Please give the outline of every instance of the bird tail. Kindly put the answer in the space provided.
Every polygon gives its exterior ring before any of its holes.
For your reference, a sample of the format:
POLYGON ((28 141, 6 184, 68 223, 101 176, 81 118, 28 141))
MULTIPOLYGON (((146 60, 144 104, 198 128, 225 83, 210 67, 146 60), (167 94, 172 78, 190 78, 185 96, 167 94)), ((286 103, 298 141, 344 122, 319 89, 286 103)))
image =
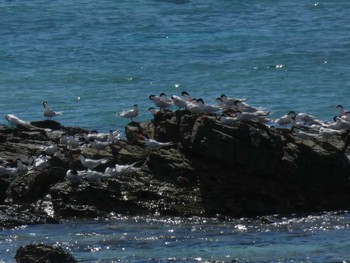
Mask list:
POLYGON ((102 164, 104 164, 108 162, 110 160, 107 158, 102 159, 100 160, 102 164))

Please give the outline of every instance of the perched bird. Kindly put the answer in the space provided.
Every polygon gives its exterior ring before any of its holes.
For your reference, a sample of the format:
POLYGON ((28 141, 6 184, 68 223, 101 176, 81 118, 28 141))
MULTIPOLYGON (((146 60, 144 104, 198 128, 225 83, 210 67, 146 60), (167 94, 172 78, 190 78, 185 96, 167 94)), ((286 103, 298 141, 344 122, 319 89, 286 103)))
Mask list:
POLYGON ((242 121, 251 121, 266 122, 269 120, 266 118, 269 114, 269 112, 256 112, 252 113, 248 112, 242 112, 238 110, 236 111, 235 112, 236 116, 242 121))
POLYGON ((319 136, 323 139, 327 140, 333 136, 336 135, 341 135, 342 133, 342 131, 340 130, 336 130, 328 128, 320 127, 319 132, 319 136))
POLYGON ((341 118, 337 117, 337 120, 340 124, 340 129, 348 130, 349 132, 350 128, 350 122, 348 120, 341 118))
POLYGON ((67 180, 68 180, 74 183, 74 182, 78 182, 82 180, 85 175, 86 177, 86 171, 82 171, 72 170, 71 169, 66 172, 66 176, 67 180))
POLYGON ((196 114, 200 114, 203 113, 203 103, 198 102, 198 100, 194 98, 191 100, 192 101, 187 104, 186 109, 192 113, 196 114))
POLYGON ((343 116, 341 116, 341 119, 345 120, 349 122, 350 122, 350 112, 348 111, 347 110, 343 116))
POLYGON ((25 125, 29 125, 30 123, 23 120, 22 120, 16 116, 12 114, 7 114, 6 116, 5 114, 5 119, 8 121, 12 128, 13 127, 19 125, 17 124, 25 125))
POLYGON ((157 110, 153 107, 149 107, 146 111, 150 112, 153 116, 159 112, 159 110, 157 110))
POLYGON ((72 149, 74 148, 78 148, 80 144, 78 140, 73 136, 75 135, 69 135, 68 137, 67 146, 72 149))
POLYGON ((86 173, 86 179, 90 181, 99 181, 103 176, 104 178, 104 173, 99 172, 88 169, 86 173))
POLYGON ((110 142, 104 142, 96 141, 96 140, 92 138, 91 137, 90 142, 91 147, 97 150, 105 150, 107 146, 108 146, 112 143, 110 142))
POLYGON ((189 102, 184 99, 180 98, 179 96, 173 95, 172 97, 171 95, 171 100, 172 100, 174 105, 177 107, 178 107, 179 111, 182 108, 186 108, 186 107, 189 102))
POLYGON ((166 97, 168 96, 164 93, 161 93, 159 96, 160 100, 161 100, 168 103, 172 104, 174 102, 170 99, 166 97))
POLYGON ((181 94, 184 98, 185 101, 190 102, 192 99, 189 93, 185 91, 184 90, 181 94))
POLYGON ((55 116, 60 115, 62 115, 62 112, 56 112, 49 107, 47 102, 45 101, 43 101, 42 104, 44 108, 43 112, 43 116, 48 118, 50 119, 55 116))
POLYGON ((243 102, 247 100, 248 99, 246 99, 230 98, 225 95, 226 94, 221 94, 220 98, 223 104, 229 107, 231 107, 235 106, 235 102, 238 101, 239 101, 243 102))
POLYGON ((155 105, 161 109, 165 109, 170 107, 174 104, 171 102, 165 101, 161 99, 159 99, 161 98, 155 95, 151 95, 150 94, 149 99, 153 101, 155 105))
POLYGON ((337 105, 336 108, 338 111, 338 116, 341 117, 345 115, 346 113, 346 111, 344 109, 342 105, 337 105))
POLYGON ((144 138, 145 143, 148 148, 152 150, 156 150, 161 148, 164 147, 168 146, 173 145, 173 142, 159 142, 153 139, 151 139, 145 136, 143 136, 144 138))
POLYGON ((92 131, 88 134, 84 133, 83 135, 84 139, 88 142, 91 140, 89 139, 93 139, 100 142, 110 142, 119 140, 121 136, 121 131, 118 129, 114 131, 110 129, 109 133, 100 133, 96 131, 92 131))
POLYGON ((44 153, 43 151, 42 154, 37 157, 34 161, 33 165, 33 169, 40 171, 44 170, 49 164, 48 162, 51 157, 46 155, 45 151, 44 153))
POLYGON ((293 125, 291 129, 292 133, 293 133, 303 141, 306 140, 318 139, 320 137, 318 136, 320 135, 316 134, 305 132, 299 129, 294 126, 293 125))
POLYGON ((259 107, 254 107, 243 102, 239 100, 236 100, 234 103, 234 107, 238 110, 243 112, 254 113, 258 112, 261 113, 266 113, 263 108, 259 107))
POLYGON ((223 114, 219 117, 218 121, 222 124, 230 126, 232 126, 236 125, 237 121, 239 121, 239 119, 240 118, 236 117, 227 116, 223 114))
POLYGON ((200 99, 197 99, 197 103, 200 107, 202 113, 207 114, 212 114, 222 109, 222 106, 211 105, 205 104, 202 98, 198 98, 200 99))
POLYGON ((128 174, 128 173, 132 173, 138 171, 140 168, 134 166, 138 163, 136 162, 128 165, 122 165, 116 164, 116 165, 111 167, 107 167, 105 170, 105 175, 111 177, 115 177, 128 174))
POLYGON ((291 124, 291 118, 294 117, 294 118, 296 117, 296 113, 294 111, 290 111, 288 114, 284 115, 279 118, 274 120, 274 122, 281 126, 285 126, 291 124))
POLYGON ((314 124, 322 126, 323 122, 319 120, 315 117, 309 114, 305 113, 298 113, 296 116, 296 120, 297 122, 301 122, 307 125, 312 125, 314 124))
POLYGON ((121 138, 122 133, 121 133, 119 129, 115 131, 111 130, 110 131, 108 137, 107 142, 113 143, 119 141, 121 138))
POLYGON ((55 153, 59 151, 59 148, 57 144, 53 144, 53 145, 42 147, 43 151, 48 155, 50 155, 50 156, 55 154, 55 153))
POLYGON ((133 109, 128 110, 118 113, 116 113, 116 115, 121 117, 128 118, 132 121, 134 120, 132 119, 138 116, 138 106, 139 105, 135 104, 133 109))
POLYGON ((86 158, 81 154, 80 153, 79 158, 80 160, 82 165, 86 168, 91 169, 93 169, 102 164, 104 164, 108 162, 109 161, 108 158, 96 159, 98 160, 86 158))

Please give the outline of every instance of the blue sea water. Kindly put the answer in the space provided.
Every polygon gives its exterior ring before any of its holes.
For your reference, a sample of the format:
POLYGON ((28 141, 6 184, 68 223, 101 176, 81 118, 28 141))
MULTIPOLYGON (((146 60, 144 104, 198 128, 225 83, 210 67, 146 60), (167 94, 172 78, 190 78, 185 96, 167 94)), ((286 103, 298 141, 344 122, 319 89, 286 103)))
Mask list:
MULTIPOLYGON (((202 97, 206 102, 215 104, 214 99, 223 93, 233 97, 249 97, 249 103, 272 111, 272 117, 278 117, 291 110, 310 113, 323 120, 330 120, 337 113, 335 107, 339 103, 349 110, 350 76, 350 26, 349 19, 350 1, 317 1, 297 0, 293 1, 171 0, 100 1, 84 0, 30 1, 2 0, 0 7, 0 117, 10 113, 28 121, 43 119, 41 101, 46 100, 52 108, 64 114, 54 118, 64 125, 75 126, 102 131, 124 127, 128 120, 115 116, 116 112, 131 108, 136 102, 141 110, 137 121, 150 119, 147 108, 153 105, 148 95, 164 92, 169 95, 180 95, 184 89, 194 97, 202 97)), ((0 258, 9 263, 13 258, 15 249, 21 244, 32 241, 56 243, 71 250, 74 256, 86 262, 120 261, 124 262, 169 261, 182 262, 208 260, 228 261, 237 258, 239 262, 341 262, 348 259, 349 243, 347 237, 350 223, 349 213, 342 215, 326 215, 314 218, 305 217, 287 220, 286 224, 264 227, 250 220, 219 223, 211 220, 194 222, 179 219, 180 224, 163 222, 150 223, 146 218, 119 220, 112 222, 65 223, 61 225, 35 226, 0 232, 0 258)), ((2 117, 0 123, 6 123, 2 117)))

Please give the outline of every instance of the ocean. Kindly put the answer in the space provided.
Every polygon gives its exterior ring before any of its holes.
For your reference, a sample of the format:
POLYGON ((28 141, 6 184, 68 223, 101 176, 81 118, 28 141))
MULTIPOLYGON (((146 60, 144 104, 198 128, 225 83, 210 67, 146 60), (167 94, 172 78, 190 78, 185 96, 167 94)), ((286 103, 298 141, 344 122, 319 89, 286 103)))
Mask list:
MULTIPOLYGON (((148 95, 164 92, 169 96, 189 92, 192 97, 203 98, 206 103, 215 104, 215 98, 225 94, 230 97, 248 98, 248 103, 271 111, 271 118, 276 118, 292 110, 311 114, 322 120, 331 120, 337 114, 336 105, 340 104, 349 110, 350 76, 350 28, 349 19, 350 1, 319 1, 297 0, 293 1, 171 0, 100 1, 84 0, 31 1, 5 0, 0 2, 0 115, 13 114, 26 121, 42 120, 42 101, 47 101, 52 109, 64 112, 53 119, 67 126, 78 126, 103 132, 118 128, 122 130, 129 120, 116 116, 117 112, 130 109, 137 103, 140 111, 137 122, 152 119, 146 108, 154 106, 148 95)), ((206 260, 236 262, 350 262, 348 236, 350 221, 347 211, 321 215, 290 216, 273 225, 260 224, 254 219, 238 219, 220 223, 213 219, 141 218, 117 218, 112 222, 97 221, 89 222, 65 222, 60 225, 29 226, 0 232, 0 260, 11 263, 17 246, 34 241, 61 245, 83 262, 201 262, 206 260)), ((1 117, 0 124, 7 124, 5 119, 1 117)))

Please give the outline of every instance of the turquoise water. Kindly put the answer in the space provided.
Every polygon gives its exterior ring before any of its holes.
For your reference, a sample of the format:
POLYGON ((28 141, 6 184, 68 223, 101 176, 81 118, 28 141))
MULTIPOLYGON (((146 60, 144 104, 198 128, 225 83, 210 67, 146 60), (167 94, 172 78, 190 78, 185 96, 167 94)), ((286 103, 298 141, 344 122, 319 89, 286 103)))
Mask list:
POLYGON ((189 219, 148 217, 119 217, 106 221, 74 222, 70 221, 57 225, 41 225, 25 227, 0 232, 0 258, 6 262, 13 262, 13 258, 18 245, 26 244, 32 242, 44 242, 48 244, 61 246, 65 251, 69 251, 77 259, 81 262, 177 262, 185 263, 190 262, 320 262, 349 262, 350 241, 348 233, 350 226, 350 218, 348 213, 327 213, 319 215, 298 217, 285 217, 275 218, 275 224, 264 224, 258 219, 239 219, 224 221, 220 221, 212 219, 194 218, 189 219))
MULTIPOLYGON (((184 89, 194 97, 202 97, 208 103, 215 103, 214 99, 223 93, 233 97, 249 97, 249 103, 272 111, 272 116, 277 117, 291 110, 310 113, 323 120, 329 120, 337 113, 335 106, 340 103, 349 110, 350 74, 350 28, 349 19, 350 1, 288 1, 176 0, 96 1, 42 0, 20 1, 0 1, 0 115, 12 113, 27 121, 43 119, 41 101, 46 100, 52 108, 64 114, 54 118, 65 125, 76 126, 103 131, 123 127, 129 121, 117 117, 114 113, 131 108, 136 102, 141 110, 137 121, 150 119, 147 108, 154 105, 147 97, 152 94, 180 95, 184 89)), ((342 215, 327 215, 314 218, 304 217, 274 226, 262 226, 253 220, 226 222, 207 221, 191 222, 179 218, 179 223, 149 222, 145 219, 128 219, 111 222, 66 223, 59 225, 34 226, 1 232, 0 258, 10 263, 19 245, 32 241, 56 243, 72 251, 73 255, 85 262, 118 260, 123 262, 168 261, 182 262, 208 260, 229 261, 236 258, 241 262, 338 262, 348 260, 349 242, 347 238, 349 230, 349 213, 342 215)))
POLYGON ((179 95, 185 89, 194 97, 202 97, 209 103, 215 103, 213 99, 223 93, 233 97, 250 97, 249 104, 268 108, 276 118, 290 110, 307 112, 325 120, 331 119, 336 114, 335 105, 342 104, 347 110, 350 85, 349 63, 350 59, 350 26, 348 19, 349 1, 256 1, 164 0, 112 1, 44 1, 35 0, 31 1, 1 1, 0 6, 0 113, 4 115, 10 113, 28 121, 42 119, 42 101, 46 99, 54 110, 64 112, 57 120, 66 125, 76 125, 105 131, 115 127, 123 127, 128 121, 115 116, 116 112, 131 108, 136 102, 140 107, 139 121, 149 118, 146 109, 153 105, 147 96, 162 93, 179 95))

